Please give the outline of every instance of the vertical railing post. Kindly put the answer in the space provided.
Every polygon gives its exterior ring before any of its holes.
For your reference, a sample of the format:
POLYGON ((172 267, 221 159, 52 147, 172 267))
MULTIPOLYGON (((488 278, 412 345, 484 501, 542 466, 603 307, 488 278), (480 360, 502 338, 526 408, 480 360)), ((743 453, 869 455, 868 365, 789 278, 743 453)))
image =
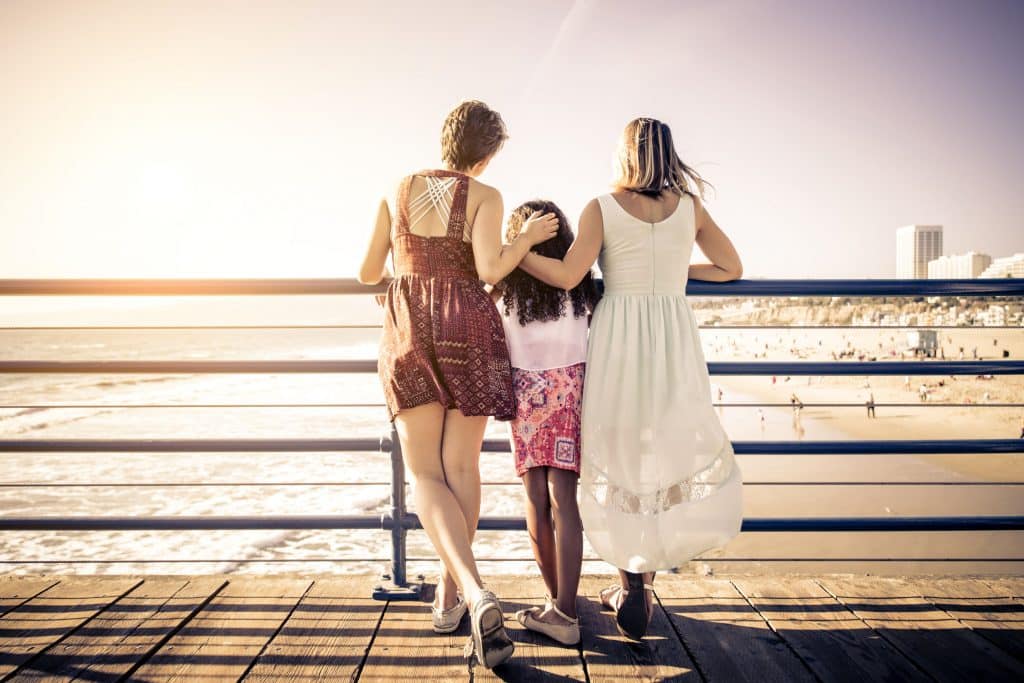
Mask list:
POLYGON ((391 469, 390 516, 391 558, 390 573, 383 576, 381 584, 374 587, 373 598, 383 600, 415 600, 420 598, 423 577, 418 577, 418 583, 410 584, 407 579, 407 566, 406 543, 407 530, 405 526, 406 508, 406 489, 405 470, 400 441, 393 423, 388 438, 391 469))
POLYGON ((406 529, 403 522, 406 514, 405 493, 405 471, 400 441, 396 429, 392 423, 390 434, 391 446, 390 450, 391 470, 391 516, 393 523, 391 531, 391 575, 395 586, 406 586, 406 529))

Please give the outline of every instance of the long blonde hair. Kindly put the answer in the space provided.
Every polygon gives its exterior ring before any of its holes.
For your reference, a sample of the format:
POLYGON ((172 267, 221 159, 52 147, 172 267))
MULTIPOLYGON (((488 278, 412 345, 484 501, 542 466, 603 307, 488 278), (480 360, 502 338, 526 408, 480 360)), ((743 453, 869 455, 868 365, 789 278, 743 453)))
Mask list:
POLYGON ((693 169, 681 161, 674 147, 671 131, 668 125, 653 118, 643 117, 630 121, 626 126, 620 140, 617 161, 617 177, 614 185, 616 189, 633 191, 647 196, 658 197, 666 190, 679 195, 699 195, 703 198, 705 188, 710 185, 693 169))

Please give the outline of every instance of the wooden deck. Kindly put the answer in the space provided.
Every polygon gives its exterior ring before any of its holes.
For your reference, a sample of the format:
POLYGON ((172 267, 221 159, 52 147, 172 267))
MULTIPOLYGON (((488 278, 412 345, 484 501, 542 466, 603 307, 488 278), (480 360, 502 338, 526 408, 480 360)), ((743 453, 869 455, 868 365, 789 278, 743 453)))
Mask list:
MULTIPOLYGON (((585 636, 580 647, 562 648, 509 622, 518 649, 512 661, 495 671, 469 670, 462 654, 469 627, 449 636, 437 636, 429 630, 429 609, 422 603, 372 601, 370 577, 246 577, 242 576, 88 577, 0 577, 0 680, 165 681, 461 680, 646 681, 664 680, 753 681, 1024 681, 1024 578, 888 578, 836 575, 813 577, 742 576, 707 578, 658 576, 658 605, 649 637, 641 645, 624 640, 593 597, 608 578, 584 577, 580 607, 585 636)), ((489 581, 509 613, 539 602, 543 586, 537 578, 495 577, 489 581)))

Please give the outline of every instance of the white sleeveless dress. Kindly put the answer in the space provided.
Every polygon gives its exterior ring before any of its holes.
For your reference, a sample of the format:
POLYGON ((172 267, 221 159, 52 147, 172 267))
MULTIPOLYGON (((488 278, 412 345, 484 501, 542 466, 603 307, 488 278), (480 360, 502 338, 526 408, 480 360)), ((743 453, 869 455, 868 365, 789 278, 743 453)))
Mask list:
POLYGON ((606 289, 591 322, 583 400, 580 507, 585 534, 596 552, 611 565, 634 572, 655 571, 679 566, 702 552, 723 545, 739 532, 742 516, 741 476, 730 442, 712 406, 709 378, 696 322, 684 292, 695 235, 694 203, 685 195, 673 215, 654 225, 629 215, 610 194, 598 197, 605 227, 599 262, 606 289))

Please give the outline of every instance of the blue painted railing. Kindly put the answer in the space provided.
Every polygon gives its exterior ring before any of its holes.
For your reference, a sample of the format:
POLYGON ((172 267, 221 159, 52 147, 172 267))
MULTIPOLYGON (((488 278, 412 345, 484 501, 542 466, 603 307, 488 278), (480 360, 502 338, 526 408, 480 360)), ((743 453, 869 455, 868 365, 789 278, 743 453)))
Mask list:
MULTIPOLYGON (((0 516, 0 530, 292 529, 377 529, 391 532, 391 591, 380 591, 380 597, 413 596, 406 578, 406 531, 420 528, 418 519, 405 505, 405 472, 397 438, 393 432, 380 439, 0 439, 0 452, 273 452, 375 451, 389 454, 392 466, 390 510, 384 515, 285 516, 135 517, 101 516, 0 516)), ((69 280, 0 279, 0 295, 306 295, 369 294, 383 292, 383 286, 365 287, 351 280, 308 279, 274 280, 69 280)), ((741 297, 797 296, 829 297, 882 296, 964 296, 973 297, 1024 296, 1024 280, 744 280, 728 283, 689 282, 686 292, 692 296, 741 297)), ((376 360, 266 361, 122 361, 16 360, 0 361, 0 373, 375 373, 376 360)), ((1024 360, 982 361, 762 362, 714 362, 707 365, 712 375, 936 375, 1024 374, 1024 360)), ((734 441, 735 452, 741 455, 1023 453, 1024 439, 964 439, 950 440, 814 441, 734 441)), ((883 517, 754 518, 743 521, 743 531, 935 531, 1024 530, 1024 516, 949 516, 943 517, 883 517)), ((524 529, 523 518, 483 517, 478 528, 486 530, 524 529)), ((507 441, 487 440, 484 451, 508 451, 507 441)))

